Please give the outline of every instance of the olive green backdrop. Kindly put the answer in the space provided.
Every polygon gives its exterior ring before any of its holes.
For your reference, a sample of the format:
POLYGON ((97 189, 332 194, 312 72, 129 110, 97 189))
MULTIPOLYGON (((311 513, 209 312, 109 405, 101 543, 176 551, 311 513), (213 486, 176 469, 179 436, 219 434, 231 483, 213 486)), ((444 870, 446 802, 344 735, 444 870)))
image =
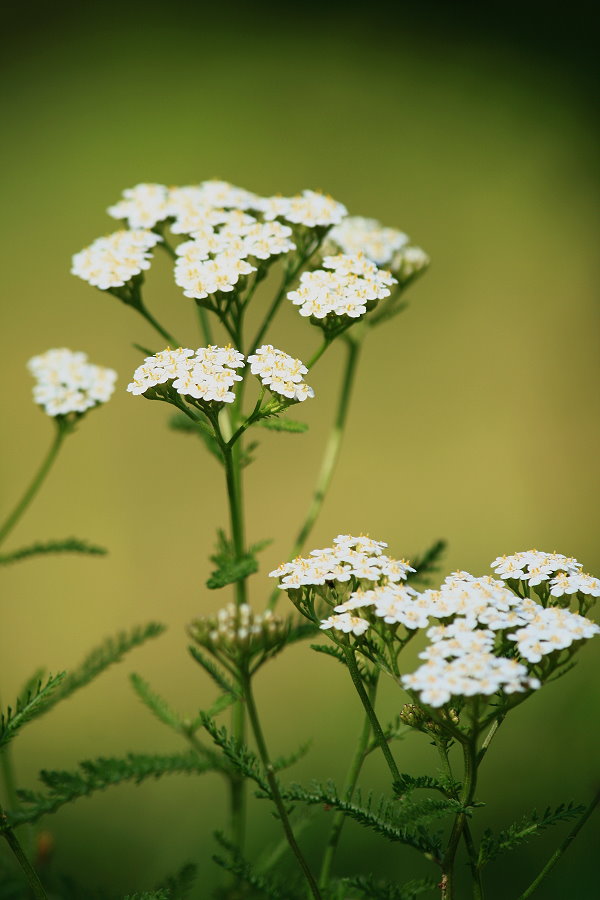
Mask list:
MULTIPOLYGON (((600 573, 597 446, 600 435, 594 150, 587 76, 574 55, 558 55, 526 35, 514 42, 506 25, 475 28, 466 8, 445 37, 438 18, 444 5, 428 4, 421 16, 332 9, 325 18, 313 7, 264 8, 219 16, 180 4, 108 5, 88 13, 33 7, 30 21, 10 16, 3 91, 2 321, 4 364, 1 499, 11 507, 51 440, 51 425, 32 403, 26 360, 51 347, 67 346, 119 371, 119 389, 108 406, 90 416, 68 443, 35 506, 6 546, 75 534, 111 548, 107 559, 42 559, 2 570, 0 688, 10 698, 40 661, 53 670, 75 664, 100 637, 155 617, 170 629, 46 719, 30 726, 17 742, 19 782, 30 787, 40 767, 69 768, 82 758, 179 745, 141 706, 128 686, 127 673, 138 670, 184 711, 211 702, 213 689, 186 653, 185 623, 230 599, 203 588, 216 526, 226 524, 225 491, 216 464, 191 440, 167 431, 165 409, 124 393, 138 358, 131 341, 155 345, 150 329, 125 307, 69 275, 70 255, 114 226, 103 211, 125 188, 143 180, 182 184, 217 176, 264 194, 322 187, 357 213, 404 229, 432 255, 432 270, 410 291, 410 307, 402 316, 372 334, 366 345, 340 464, 311 545, 322 546, 339 532, 365 532, 388 541, 394 555, 413 555, 442 535, 450 541, 445 568, 485 572, 495 555, 533 547, 575 554, 593 574, 600 573)), ((149 886, 188 859, 199 859, 205 881, 196 896, 206 897, 213 880, 211 831, 225 825, 223 784, 213 776, 113 790, 76 805, 45 821, 56 841, 56 867, 124 892, 149 886)), ((478 794, 491 805, 481 820, 506 824, 535 805, 589 797, 598 774, 598 668, 589 646, 575 672, 520 708, 496 739, 478 794)), ((311 755, 297 768, 297 778, 342 778, 358 723, 358 701, 339 667, 302 645, 266 667, 257 686, 270 743, 277 754, 312 736, 311 755)), ((341 350, 335 346, 310 376, 318 398, 301 409, 312 430, 298 436, 262 432, 258 461, 247 471, 249 535, 253 540, 276 535, 253 582, 253 599, 260 605, 269 587, 265 573, 286 556, 314 480, 340 374, 341 350)), ((198 341, 193 306, 171 283, 167 263, 159 256, 147 282, 148 305, 191 346, 198 341)), ((347 828, 342 856, 348 869, 405 875, 420 861, 347 828)), ((582 898, 596 883, 592 822, 561 864, 542 897, 559 900, 574 881, 582 898)), ((511 890, 501 886, 506 864, 498 864, 492 898, 504 900, 526 886, 559 838, 560 830, 517 853, 509 865, 511 890)), ((309 354, 318 336, 290 307, 277 322, 272 341, 295 355, 309 354)), ((426 739, 414 736, 397 749, 402 771, 422 772, 436 763, 426 739)), ((257 803, 253 850, 277 833, 267 809, 257 803)), ((402 699, 391 685, 383 701, 392 714, 402 699)), ((366 774, 376 786, 383 776, 375 759, 366 774)), ((316 848, 328 819, 321 814, 313 841, 316 848)))

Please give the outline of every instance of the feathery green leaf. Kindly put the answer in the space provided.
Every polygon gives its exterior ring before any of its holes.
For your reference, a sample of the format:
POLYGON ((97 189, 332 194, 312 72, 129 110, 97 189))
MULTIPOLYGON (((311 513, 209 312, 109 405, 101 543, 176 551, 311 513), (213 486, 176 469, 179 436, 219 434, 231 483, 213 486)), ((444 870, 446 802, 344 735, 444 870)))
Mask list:
POLYGON ((416 569, 416 573, 408 575, 408 581, 423 581, 427 580, 428 576, 434 573, 438 570, 441 559, 447 548, 447 542, 444 540, 438 540, 420 556, 418 556, 412 560, 412 566, 416 569))
POLYGON ((176 731, 180 733, 185 730, 183 720, 176 711, 171 708, 166 700, 152 690, 149 685, 141 676, 133 672, 130 676, 130 680, 135 691, 139 698, 161 722, 176 731))
POLYGON ((202 440, 210 453, 218 459, 222 464, 223 460, 223 455, 218 443, 210 426, 201 421, 195 422, 182 413, 176 413, 169 419, 168 424, 169 428, 182 434, 189 435, 194 435, 202 440))
POLYGON ((231 695, 237 699, 240 695, 238 689, 223 673, 219 667, 195 645, 189 645, 189 652, 193 657, 204 669, 222 691, 231 695))
POLYGON ((305 433, 309 427, 306 423, 290 419, 282 418, 264 418, 259 421, 258 424, 267 429, 281 432, 296 433, 305 433))
POLYGON ((586 810, 584 805, 575 805, 572 801, 567 804, 563 803, 554 809, 548 807, 541 815, 535 810, 521 819, 502 830, 495 836, 490 828, 484 832, 479 851, 479 862, 481 866, 494 859, 499 855, 511 850, 554 825, 577 818, 586 810))
POLYGON ((28 690, 27 694, 21 694, 16 701, 14 708, 8 707, 6 711, 0 714, 0 748, 8 744, 23 726, 49 707, 53 701, 53 695, 61 683, 65 679, 66 673, 62 672, 55 676, 49 676, 46 682, 38 681, 36 686, 28 690))
POLYGON ((168 877, 159 885, 159 889, 167 891, 170 900, 185 900, 197 879, 198 873, 197 867, 194 864, 188 863, 181 868, 176 874, 168 877))
POLYGON ((165 755, 129 754, 123 758, 99 758, 95 760, 81 762, 77 771, 72 772, 43 770, 38 777, 46 789, 45 793, 19 789, 18 794, 21 807, 9 816, 9 824, 14 825, 34 822, 44 815, 54 813, 64 805, 85 796, 125 782, 132 782, 137 785, 151 778, 156 779, 168 774, 201 774, 215 769, 212 763, 201 759, 196 752, 191 751, 187 753, 165 755))
POLYGON ((5 565, 24 560, 35 556, 65 553, 75 553, 89 555, 104 555, 108 553, 107 549, 76 538, 65 538, 67 539, 54 540, 43 542, 37 542, 33 544, 0 556, 0 565, 5 565))
POLYGON ((215 838, 228 855, 227 859, 215 853, 213 859, 220 867, 234 875, 238 881, 252 888, 270 900, 299 900, 306 895, 304 891, 290 889, 289 883, 282 884, 271 876, 257 872, 241 854, 237 848, 220 833, 216 831, 215 838))
POLYGON ((265 796, 270 797, 270 789, 257 756, 244 744, 229 736, 227 729, 223 726, 219 728, 210 716, 203 715, 203 726, 212 738, 216 745, 220 747, 226 757, 241 774, 255 782, 261 789, 265 796))
POLYGON ((420 895, 439 889, 434 879, 423 879, 413 880, 402 885, 384 881, 375 881, 374 876, 354 876, 343 879, 343 883, 354 890, 360 891, 367 900, 413 900, 420 895))

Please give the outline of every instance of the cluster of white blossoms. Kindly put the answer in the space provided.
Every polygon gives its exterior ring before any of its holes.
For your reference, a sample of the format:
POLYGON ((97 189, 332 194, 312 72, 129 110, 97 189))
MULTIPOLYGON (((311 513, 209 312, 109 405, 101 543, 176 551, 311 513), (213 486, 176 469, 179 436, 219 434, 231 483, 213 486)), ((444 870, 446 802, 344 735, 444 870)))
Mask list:
POLYGON ((134 277, 150 267, 151 249, 162 240, 160 236, 148 230, 138 228, 133 230, 121 230, 107 236, 96 239, 90 246, 75 254, 72 259, 71 273, 102 290, 123 286, 134 277))
POLYGON ((251 211, 262 216, 265 222, 277 219, 283 219, 291 223, 311 228, 318 227, 328 227, 339 224, 347 214, 346 207, 328 195, 308 189, 293 197, 262 197, 254 193, 221 180, 209 180, 196 185, 169 188, 159 184, 139 184, 124 191, 121 200, 108 208, 108 213, 115 218, 125 220, 131 228, 152 228, 165 221, 170 221, 172 231, 177 234, 190 234, 208 223, 215 224, 218 220, 220 212, 230 210, 251 211))
POLYGON ((380 269, 361 252, 351 255, 341 254, 334 256, 326 256, 323 260, 324 268, 301 274, 299 289, 288 292, 287 297, 298 307, 301 316, 322 319, 331 314, 353 318, 358 318, 367 312, 368 306, 391 295, 390 286, 397 282, 390 272, 380 269))
POLYGON ((409 239, 406 234, 396 229, 382 226, 377 220, 358 216, 347 216, 327 234, 327 245, 334 244, 345 254, 363 253, 368 259, 379 265, 389 264, 397 251, 409 244, 409 239))
POLYGON ((304 381, 303 376, 308 370, 301 360, 294 358, 282 351, 275 348, 271 345, 263 345, 255 351, 253 355, 247 357, 253 374, 258 376, 263 385, 267 386, 269 390, 287 398, 299 401, 314 397, 314 390, 304 381))
MULTIPOLYGON (((244 367, 246 362, 243 354, 230 346, 222 347, 212 345, 194 350, 187 348, 167 349, 145 359, 141 366, 136 369, 127 390, 134 395, 145 394, 148 390, 167 383, 180 395, 210 402, 231 403, 236 399, 232 388, 243 377, 235 371, 244 367)), ((305 383, 302 376, 308 371, 301 361, 269 345, 264 345, 248 358, 252 373, 258 375, 261 381, 271 391, 292 400, 300 401, 314 397, 314 390, 305 383)))
POLYGON ((81 414, 94 407, 109 400, 113 393, 117 374, 114 370, 89 363, 86 353, 74 352, 65 348, 49 350, 43 354, 32 358, 26 365, 36 380, 33 392, 34 401, 43 407, 47 414, 54 417, 74 413, 81 414))
POLYGON ((235 370, 245 365, 243 354, 230 347, 211 346, 195 350, 185 348, 167 349, 145 359, 143 364, 137 368, 127 389, 130 393, 139 395, 159 385, 169 382, 175 391, 181 395, 207 401, 230 403, 235 400, 235 395, 231 389, 236 381, 242 380, 235 370))
POLYGON ((285 590, 303 587, 319 586, 332 582, 338 587, 345 583, 349 584, 351 580, 372 582, 369 587, 382 583, 395 583, 405 580, 408 574, 415 571, 406 560, 394 560, 383 553, 387 546, 385 542, 374 540, 366 536, 339 535, 334 539, 332 547, 314 550, 305 558, 299 557, 283 564, 268 574, 272 577, 280 579, 280 587, 285 590))
POLYGON ((227 223, 219 229, 208 223, 191 234, 192 240, 185 241, 176 248, 175 281, 184 291, 185 296, 201 299, 218 292, 228 292, 233 291, 241 277, 256 271, 256 267, 248 259, 264 261, 296 249, 291 239, 292 229, 279 222, 260 222, 242 213, 228 215, 227 223))
POLYGON ((246 649, 256 641, 261 647, 279 641, 285 627, 284 621, 276 617, 270 609, 260 613, 253 611, 249 605, 244 603, 238 606, 231 604, 220 610, 213 616, 197 620, 192 627, 192 635, 198 642, 212 651, 219 650, 228 652, 246 649))
MULTIPOLYGON (((394 641, 398 626, 403 626, 406 634, 425 628, 429 643, 419 655, 425 662, 415 672, 402 677, 403 686, 418 693, 421 702, 433 707, 444 706, 451 698, 534 690, 542 683, 528 671, 527 665, 539 663, 542 657, 600 633, 600 626, 583 616, 555 606, 545 607, 536 600, 519 595, 506 582, 490 576, 476 577, 466 572, 451 573, 438 590, 418 591, 404 581, 414 570, 407 562, 390 560, 384 553, 385 543, 341 534, 330 549, 312 551, 311 556, 284 563, 269 574, 280 579, 280 587, 291 592, 291 598, 302 610, 302 597, 312 597, 333 607, 332 614, 321 620, 320 627, 360 639, 372 629, 372 636, 394 641), (507 640, 513 641, 520 659, 507 658, 507 640)), ((581 564, 567 556, 530 551, 495 560, 493 566, 509 580, 517 570, 537 584, 542 568, 551 590, 599 596, 600 581, 580 572, 581 564)))

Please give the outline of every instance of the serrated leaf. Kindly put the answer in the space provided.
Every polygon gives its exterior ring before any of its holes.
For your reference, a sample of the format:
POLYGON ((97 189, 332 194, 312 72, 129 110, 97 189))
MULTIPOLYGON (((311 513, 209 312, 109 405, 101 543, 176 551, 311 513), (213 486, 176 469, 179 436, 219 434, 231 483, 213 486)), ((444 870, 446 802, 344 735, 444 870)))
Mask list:
POLYGON ((439 891, 439 886, 434 879, 418 879, 407 882, 403 885, 384 881, 376 881, 372 875, 367 877, 359 876, 354 876, 343 879, 343 883, 349 887, 362 893, 366 900, 413 900, 420 895, 434 891, 439 891))
POLYGON ((107 549, 76 538, 68 538, 43 542, 37 542, 33 544, 0 556, 0 565, 7 565, 37 556, 66 553, 71 553, 95 556, 99 556, 108 554, 107 549))
POLYGON ((212 430, 208 425, 201 421, 195 422, 182 413, 176 413, 169 419, 168 424, 169 428, 182 434, 192 435, 202 439, 209 452, 222 463, 223 461, 223 455, 212 430))
POLYGON ((135 691, 139 698, 144 704, 161 722, 174 730, 178 732, 184 731, 184 724, 182 719, 177 712, 170 707, 167 701, 150 688, 150 685, 141 676, 133 672, 130 676, 130 680, 135 691))
POLYGON ((225 586, 239 581, 258 571, 259 565, 255 557, 246 555, 240 559, 232 560, 223 564, 219 569, 215 570, 207 580, 205 585, 210 589, 219 589, 225 586))
POLYGON ((266 418, 259 420, 258 424, 269 430, 292 433, 305 433, 309 428, 308 424, 303 422, 285 418, 266 418))
POLYGON ((441 539, 437 541, 420 556, 413 559, 412 566, 416 569, 416 573, 409 575, 407 580, 411 581, 425 581, 429 576, 438 570, 441 559, 447 548, 447 542, 441 539))
POLYGON ((237 699, 240 695, 238 689, 212 660, 203 653, 199 648, 194 645, 189 645, 189 651, 192 656, 202 667, 213 680, 221 690, 237 699))
POLYGON ((157 888, 168 891, 169 900, 185 900, 197 880, 198 872, 197 868, 194 864, 188 863, 181 868, 177 874, 167 877, 157 888))
POLYGON ((50 706, 52 696, 66 676, 65 671, 54 676, 49 676, 45 684, 41 680, 25 695, 20 695, 12 709, 9 705, 6 711, 0 714, 0 748, 5 747, 22 727, 50 706))
POLYGON ((125 782, 132 782, 137 785, 151 778, 156 779, 168 774, 201 774, 215 769, 211 762, 203 760, 194 751, 183 754, 159 755, 129 754, 124 758, 101 758, 80 763, 79 769, 73 772, 43 770, 38 777, 46 789, 46 792, 17 791, 21 806, 8 817, 11 825, 35 822, 44 815, 54 813, 63 806, 80 798, 125 782))
POLYGON ((220 832, 215 832, 215 838, 227 854, 227 859, 217 854, 213 856, 214 862, 226 871, 234 875, 236 882, 244 884, 259 892, 260 896, 275 900, 299 900, 306 897, 306 889, 291 889, 289 877, 284 885, 271 876, 258 872, 241 854, 238 849, 220 832))
POLYGON ((553 810, 549 806, 541 815, 535 810, 494 835, 490 828, 485 831, 481 842, 479 854, 479 863, 481 867, 501 854, 509 851, 552 826, 578 817, 586 810, 584 805, 575 805, 571 800, 568 804, 562 803, 553 810))
POLYGON ((301 745, 297 750, 285 756, 280 756, 273 761, 273 768, 275 772, 278 772, 289 768, 305 756, 308 752, 312 744, 311 739, 301 745))

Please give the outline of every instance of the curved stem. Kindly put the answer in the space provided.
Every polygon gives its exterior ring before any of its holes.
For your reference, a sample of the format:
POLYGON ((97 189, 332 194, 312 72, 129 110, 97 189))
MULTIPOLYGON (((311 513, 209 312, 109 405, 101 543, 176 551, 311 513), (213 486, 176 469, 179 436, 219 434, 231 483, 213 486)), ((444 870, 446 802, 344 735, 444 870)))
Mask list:
MULTIPOLYGON (((300 553, 319 515, 333 476, 341 446, 346 423, 355 374, 362 343, 362 334, 357 338, 346 338, 347 355, 335 419, 327 440, 320 468, 312 498, 306 517, 296 537, 290 556, 293 560, 300 553)), ((269 608, 274 608, 279 597, 279 588, 274 588, 269 601, 269 608)))
POLYGON ((257 711, 250 678, 246 677, 244 683, 244 694, 248 710, 248 714, 258 750, 265 772, 271 795, 283 828, 288 843, 304 875, 311 893, 315 900, 321 900, 321 895, 315 879, 296 841, 279 788, 274 768, 269 756, 257 711))
MULTIPOLYGON (((365 714, 363 725, 352 762, 346 778, 343 796, 346 801, 350 801, 353 796, 361 769, 365 760, 367 747, 371 732, 371 721, 369 715, 365 714)), ((323 857, 319 880, 319 886, 324 892, 329 884, 332 866, 340 839, 345 820, 344 812, 338 810, 334 815, 326 848, 323 857)), ((369 688, 368 694, 370 702, 374 709, 377 687, 377 680, 369 688)))
POLYGON ((532 895, 554 867, 576 837, 594 811, 600 800, 600 789, 594 797, 589 805, 573 828, 559 847, 552 855, 544 867, 528 888, 520 895, 519 900, 526 900, 532 895))
MULTIPOLYGON (((466 821, 466 813, 460 812, 456 816, 442 864, 443 875, 442 880, 442 900, 454 900, 454 863, 456 854, 466 821)), ((476 731, 463 743, 464 767, 464 777, 460 800, 464 807, 471 805, 475 794, 477 777, 477 732, 476 731)))
POLYGON ((39 490, 57 456, 66 435, 70 432, 71 428, 63 419, 57 418, 55 422, 57 430, 51 446, 43 462, 26 491, 0 529, 0 545, 17 523, 39 490))
POLYGON ((0 833, 7 842, 23 872, 33 895, 36 900, 48 900, 45 890, 35 870, 29 861, 14 831, 8 824, 5 813, 0 806, 0 833))
POLYGON ((149 323, 167 342, 168 346, 176 348, 182 346, 172 334, 164 328, 145 306, 140 299, 138 303, 134 307, 149 323))
POLYGON ((390 749, 384 733, 368 694, 364 686, 356 661, 353 649, 348 645, 344 645, 343 650, 351 677, 372 727, 374 735, 382 751, 391 774, 394 783, 400 780, 400 774, 390 749))

